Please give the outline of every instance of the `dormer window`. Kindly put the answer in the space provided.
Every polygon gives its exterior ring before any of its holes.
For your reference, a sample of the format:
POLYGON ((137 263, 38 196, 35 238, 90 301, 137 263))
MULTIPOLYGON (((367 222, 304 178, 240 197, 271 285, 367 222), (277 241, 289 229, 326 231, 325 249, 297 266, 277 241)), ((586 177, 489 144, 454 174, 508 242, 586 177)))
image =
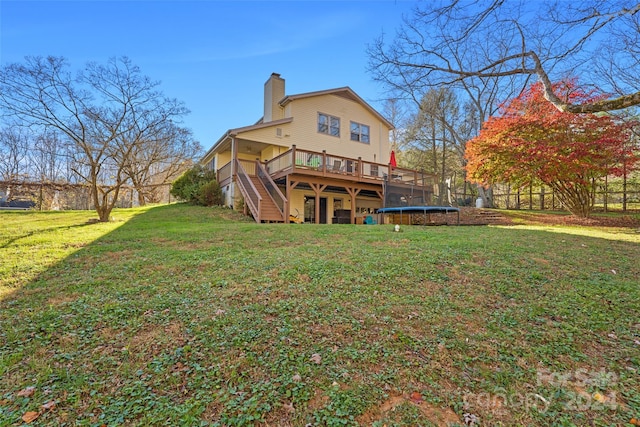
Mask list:
POLYGON ((318 113, 318 132, 338 137, 340 136, 340 118, 321 113, 318 113))
POLYGON ((356 141, 369 144, 370 140, 369 126, 361 124, 354 122, 350 122, 350 138, 352 141, 356 141))

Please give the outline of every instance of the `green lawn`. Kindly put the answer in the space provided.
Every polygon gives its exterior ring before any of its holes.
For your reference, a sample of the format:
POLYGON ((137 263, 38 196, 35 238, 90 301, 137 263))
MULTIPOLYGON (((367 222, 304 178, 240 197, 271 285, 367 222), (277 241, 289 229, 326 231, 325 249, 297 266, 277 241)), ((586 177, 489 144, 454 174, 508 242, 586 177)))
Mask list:
POLYGON ((240 218, 228 210, 173 205, 113 212, 116 222, 92 224, 93 212, 0 212, 0 426, 20 425, 23 419, 37 418, 30 425, 123 425, 318 426, 367 425, 380 426, 513 425, 532 426, 628 426, 640 413, 640 233, 633 229, 601 229, 520 224, 512 227, 404 227, 396 234, 392 225, 259 225, 240 218))

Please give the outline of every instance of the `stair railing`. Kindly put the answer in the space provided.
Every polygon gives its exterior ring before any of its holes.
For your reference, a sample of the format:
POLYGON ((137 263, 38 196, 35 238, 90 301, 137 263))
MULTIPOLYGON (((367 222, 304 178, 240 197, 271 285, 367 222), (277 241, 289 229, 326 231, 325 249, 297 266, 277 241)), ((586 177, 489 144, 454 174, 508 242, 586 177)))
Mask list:
POLYGON ((240 162, 236 158, 236 171, 238 179, 237 182, 241 191, 245 198, 245 203, 251 212, 256 222, 260 223, 261 219, 262 198, 240 162))
POLYGON ((256 160, 256 175, 264 186, 274 202, 284 221, 284 211, 286 203, 286 198, 271 177, 262 163, 256 160))

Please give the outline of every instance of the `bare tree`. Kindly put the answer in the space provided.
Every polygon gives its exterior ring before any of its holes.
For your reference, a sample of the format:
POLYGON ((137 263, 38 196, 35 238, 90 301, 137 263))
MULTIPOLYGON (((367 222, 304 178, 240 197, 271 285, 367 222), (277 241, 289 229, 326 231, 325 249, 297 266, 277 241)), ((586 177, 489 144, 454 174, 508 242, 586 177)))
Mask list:
POLYGON ((419 110, 413 117, 408 127, 402 144, 408 164, 411 167, 429 172, 438 176, 439 192, 438 204, 444 203, 451 177, 457 172, 461 172, 465 140, 459 136, 466 133, 466 117, 460 113, 459 103, 453 90, 446 88, 428 90, 423 98, 419 110))
POLYGON ((185 171, 192 166, 193 159, 202 151, 199 143, 193 140, 191 131, 166 122, 164 126, 160 126, 144 140, 133 147, 124 166, 124 172, 131 179, 131 183, 138 193, 138 202, 141 206, 149 202, 158 202, 158 191, 161 187, 165 187, 185 171))
MULTIPOLYGON (((384 115, 394 127, 390 132, 391 146, 392 150, 398 150, 399 141, 401 141, 405 132, 405 125, 407 121, 407 112, 402 103, 401 100, 394 98, 390 98, 385 100, 383 108, 383 113, 384 115)), ((387 159, 381 159, 382 163, 387 159)))
POLYGON ((46 58, 28 57, 24 64, 11 64, 5 67, 0 75, 0 106, 6 114, 20 120, 34 128, 59 132, 69 143, 70 164, 74 173, 90 186, 93 203, 101 221, 108 221, 122 186, 129 178, 125 171, 130 156, 157 128, 180 118, 188 112, 180 102, 165 97, 157 88, 159 84, 142 75, 140 70, 128 58, 112 59, 105 65, 90 63, 74 77, 69 70, 69 66, 63 58, 51 57, 46 58))
POLYGON ((63 141, 55 130, 45 132, 34 139, 30 152, 31 163, 33 171, 32 176, 40 181, 46 181, 57 182, 63 180, 65 167, 67 160, 64 155, 65 148, 63 141))
POLYGON ((630 5, 628 0, 594 0, 578 2, 510 2, 502 0, 471 0, 437 1, 422 2, 415 10, 411 19, 407 19, 394 40, 388 46, 381 36, 369 50, 372 71, 376 77, 395 87, 410 87, 414 91, 418 88, 457 85, 470 79, 503 78, 521 77, 520 83, 523 88, 531 77, 539 79, 544 86, 546 98, 562 111, 581 113, 619 110, 640 104, 640 57, 638 50, 640 33, 640 4, 630 5), (568 103, 554 93, 551 82, 555 79, 577 73, 614 96, 607 99, 577 104, 568 103))
POLYGON ((25 130, 17 126, 8 126, 0 131, 0 179, 7 181, 11 181, 27 175, 27 165, 29 150, 29 137, 25 130))

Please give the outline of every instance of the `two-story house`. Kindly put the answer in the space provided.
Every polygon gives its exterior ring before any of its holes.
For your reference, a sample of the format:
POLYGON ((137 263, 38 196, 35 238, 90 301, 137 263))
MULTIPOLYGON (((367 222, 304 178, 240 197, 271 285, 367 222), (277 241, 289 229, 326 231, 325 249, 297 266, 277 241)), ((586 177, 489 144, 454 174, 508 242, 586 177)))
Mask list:
POLYGON ((274 72, 264 85, 264 116, 254 125, 228 130, 203 157, 201 163, 216 172, 227 205, 236 208, 240 206, 258 222, 290 222, 290 215, 306 222, 325 223, 356 223, 383 206, 386 188, 406 188, 406 194, 417 194, 416 187, 431 192, 432 188, 425 185, 427 178, 415 171, 398 168, 389 163, 391 151, 389 135, 393 125, 348 87, 291 95, 285 95, 285 80, 274 72))

